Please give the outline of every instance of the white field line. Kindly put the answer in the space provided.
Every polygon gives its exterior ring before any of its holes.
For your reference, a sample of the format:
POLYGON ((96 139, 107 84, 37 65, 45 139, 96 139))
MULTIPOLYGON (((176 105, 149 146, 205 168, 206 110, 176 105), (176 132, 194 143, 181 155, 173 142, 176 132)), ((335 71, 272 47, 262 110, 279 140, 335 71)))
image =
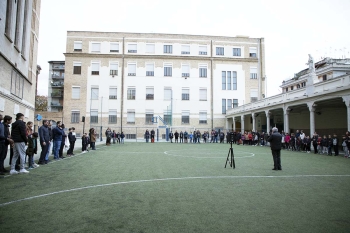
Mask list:
MULTIPOLYGON (((181 150, 177 150, 173 151, 166 151, 163 153, 169 156, 178 157, 192 158, 199 159, 220 159, 227 158, 227 156, 223 157, 214 157, 196 156, 189 156, 176 154, 172 154, 172 152, 174 152, 178 153, 178 151, 183 151, 181 150)), ((254 157, 255 155, 254 153, 238 151, 234 151, 234 155, 236 152, 236 154, 243 153, 250 154, 250 156, 234 156, 235 160, 237 158, 245 158, 254 157)), ((200 154, 204 152, 197 151, 196 152, 200 154)), ((224 154, 229 152, 221 152, 223 153, 224 154)), ((222 153, 220 152, 218 152, 216 153, 222 153)), ((188 152, 188 150, 185 151, 188 152)), ((204 153, 205 155, 205 152, 204 153)))
POLYGON ((82 187, 58 191, 39 195, 25 198, 11 201, 10 202, 2 203, 1 202, 0 207, 20 202, 34 199, 53 195, 58 194, 84 190, 94 188, 110 186, 125 184, 142 183, 147 182, 170 181, 183 180, 206 179, 228 179, 251 178, 297 178, 320 177, 350 177, 350 175, 294 175, 290 176, 213 176, 195 177, 191 177, 169 178, 158 179, 142 180, 128 181, 105 184, 95 185, 82 187))

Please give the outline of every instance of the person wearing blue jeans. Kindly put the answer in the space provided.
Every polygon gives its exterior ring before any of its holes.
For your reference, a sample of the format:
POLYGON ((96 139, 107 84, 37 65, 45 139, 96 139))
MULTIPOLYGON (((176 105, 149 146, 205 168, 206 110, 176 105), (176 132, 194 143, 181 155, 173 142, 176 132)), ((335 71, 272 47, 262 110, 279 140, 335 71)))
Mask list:
POLYGON ((52 135, 54 147, 54 158, 55 160, 59 160, 59 151, 61 146, 62 140, 63 130, 61 128, 61 121, 57 121, 57 126, 53 129, 52 130, 52 135))

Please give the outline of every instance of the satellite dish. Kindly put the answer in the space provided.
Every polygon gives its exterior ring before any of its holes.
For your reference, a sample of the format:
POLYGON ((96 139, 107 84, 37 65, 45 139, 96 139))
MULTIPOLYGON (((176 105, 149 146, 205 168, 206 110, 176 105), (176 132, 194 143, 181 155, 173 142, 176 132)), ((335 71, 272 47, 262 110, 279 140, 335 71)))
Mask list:
POLYGON ((37 121, 41 121, 42 120, 42 116, 39 114, 37 114, 35 118, 36 118, 37 121))

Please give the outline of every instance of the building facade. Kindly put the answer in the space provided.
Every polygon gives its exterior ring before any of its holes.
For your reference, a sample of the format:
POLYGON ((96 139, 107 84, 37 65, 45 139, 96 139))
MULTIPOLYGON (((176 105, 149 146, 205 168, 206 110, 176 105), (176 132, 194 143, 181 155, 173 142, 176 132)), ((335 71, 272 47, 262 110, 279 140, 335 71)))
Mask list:
POLYGON ((8 0, 6 1, 0 1, 0 54, 0 113, 13 116, 19 112, 23 113, 28 120, 33 121, 34 117, 36 86, 37 59, 40 11, 41 0, 24 0, 20 1, 8 0))
POLYGON ((339 136, 344 134, 346 130, 350 130, 350 59, 336 59, 326 58, 295 74, 294 78, 283 81, 281 87, 284 93, 252 103, 237 107, 228 111, 226 117, 227 128, 232 128, 237 131, 268 131, 275 126, 281 131, 292 133, 298 130, 304 130, 305 134, 312 136, 315 131, 323 135, 331 135, 336 134, 339 136))
POLYGON ((156 118, 169 127, 181 129, 188 128, 224 128, 226 110, 242 104, 260 100, 265 92, 265 58, 264 39, 259 38, 206 36, 184 35, 105 32, 84 32, 68 31, 67 36, 67 43, 65 57, 64 114, 64 124, 75 125, 78 134, 82 132, 82 115, 86 120, 86 128, 94 127, 102 131, 109 127, 118 131, 124 131, 128 128, 139 127, 154 127, 152 119, 156 118))

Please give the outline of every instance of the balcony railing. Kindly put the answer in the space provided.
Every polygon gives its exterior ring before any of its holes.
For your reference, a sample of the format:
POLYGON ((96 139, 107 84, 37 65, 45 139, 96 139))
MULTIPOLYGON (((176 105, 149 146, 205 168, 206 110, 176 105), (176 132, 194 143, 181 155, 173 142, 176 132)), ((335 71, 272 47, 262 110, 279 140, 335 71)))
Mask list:
POLYGON ((55 65, 51 68, 53 69, 57 69, 64 70, 65 68, 65 66, 63 65, 55 65))
POLYGON ((64 82, 52 82, 51 85, 53 87, 63 87, 64 86, 64 82))
POLYGON ((63 93, 61 92, 56 92, 58 93, 53 92, 52 94, 51 92, 51 97, 60 97, 58 98, 63 97, 63 93))
POLYGON ((51 107, 54 108, 63 108, 63 106, 59 103, 51 102, 51 107))
POLYGON ((54 73, 51 77, 53 78, 51 79, 64 79, 64 75, 54 75, 54 73))

